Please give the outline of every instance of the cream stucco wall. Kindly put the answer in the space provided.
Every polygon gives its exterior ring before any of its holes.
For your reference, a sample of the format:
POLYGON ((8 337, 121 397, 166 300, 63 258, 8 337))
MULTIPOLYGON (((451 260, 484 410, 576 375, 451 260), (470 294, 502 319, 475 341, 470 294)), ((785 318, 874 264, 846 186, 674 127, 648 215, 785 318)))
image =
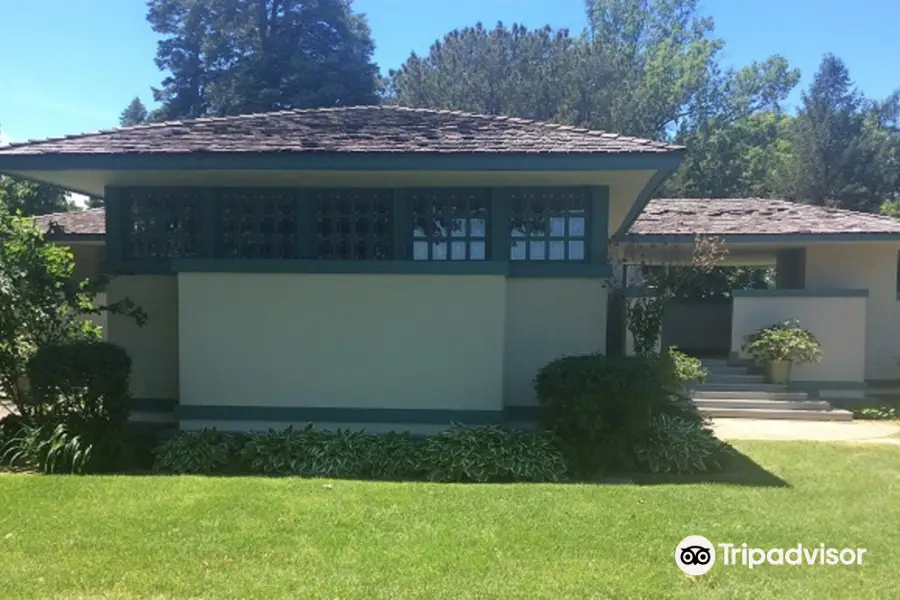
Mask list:
POLYGON ((133 319, 120 315, 109 315, 107 320, 108 340, 125 348, 132 359, 131 393, 136 398, 171 399, 179 397, 178 344, 178 292, 177 279, 173 276, 141 276, 122 276, 114 278, 107 288, 108 302, 114 303, 127 297, 136 303, 147 313, 148 319, 145 327, 139 327, 133 319))
POLYGON ((733 313, 731 351, 739 354, 744 358, 748 357, 741 349, 744 338, 760 328, 788 319, 799 319, 801 326, 811 331, 822 345, 823 361, 816 364, 794 365, 791 375, 791 381, 830 382, 864 382, 866 366, 867 299, 863 297, 768 296, 736 296, 733 300, 733 313))
POLYGON ((873 242, 869 243, 830 243, 810 244, 806 251, 806 287, 810 289, 841 288, 868 289, 866 328, 866 379, 900 379, 900 303, 897 299, 897 266, 900 244, 893 242, 873 242))
POLYGON ((505 404, 513 406, 534 405, 533 380, 538 370, 549 362, 564 355, 581 354, 606 350, 606 333, 608 288, 602 281, 585 279, 509 279, 507 284, 504 377, 505 404))
POLYGON ((179 297, 181 405, 239 405, 347 408, 441 409, 501 411, 502 407, 504 320, 507 286, 503 276, 366 275, 183 273, 178 276, 179 297))

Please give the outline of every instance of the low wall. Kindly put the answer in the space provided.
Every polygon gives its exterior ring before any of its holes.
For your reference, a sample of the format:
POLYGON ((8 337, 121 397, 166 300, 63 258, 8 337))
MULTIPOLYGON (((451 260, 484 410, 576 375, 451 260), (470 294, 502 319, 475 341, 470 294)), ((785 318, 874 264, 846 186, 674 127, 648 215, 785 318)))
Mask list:
POLYGON ((801 326, 812 332, 821 343, 823 355, 822 363, 793 366, 791 382, 863 383, 865 378, 867 290, 736 290, 734 294, 731 345, 731 352, 743 358, 750 358, 740 350, 745 337, 762 327, 789 319, 798 319, 801 326))

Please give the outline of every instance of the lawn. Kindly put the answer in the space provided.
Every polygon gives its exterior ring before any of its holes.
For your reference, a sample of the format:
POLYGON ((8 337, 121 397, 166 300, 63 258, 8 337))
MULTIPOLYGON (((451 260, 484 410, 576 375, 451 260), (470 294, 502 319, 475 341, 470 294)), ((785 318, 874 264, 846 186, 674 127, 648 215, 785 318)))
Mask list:
POLYGON ((737 472, 717 482, 661 482, 549 485, 452 485, 251 478, 0 475, 0 598, 599 598, 878 598, 899 598, 900 446, 744 441, 736 446, 749 460, 737 472), (716 567, 708 574, 692 580, 677 569, 672 558, 676 544, 688 534, 704 535, 714 541, 765 547, 805 545, 868 548, 863 566, 808 566, 716 567))

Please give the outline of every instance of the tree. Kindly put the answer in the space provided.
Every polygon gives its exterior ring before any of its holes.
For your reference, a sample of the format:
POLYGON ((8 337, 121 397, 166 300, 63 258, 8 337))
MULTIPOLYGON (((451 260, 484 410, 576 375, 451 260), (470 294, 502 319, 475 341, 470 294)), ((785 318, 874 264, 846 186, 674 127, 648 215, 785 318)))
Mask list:
POLYGON ((884 200, 886 180, 883 166, 879 160, 880 149, 878 138, 879 125, 873 120, 877 107, 865 99, 853 85, 848 69, 840 59, 830 54, 825 56, 809 89, 803 96, 802 106, 795 121, 791 136, 794 149, 792 196, 808 203, 875 212, 884 200))
POLYGON ((0 175, 0 205, 10 212, 14 213, 18 211, 28 216, 71 211, 75 207, 68 198, 67 192, 59 188, 45 184, 32 183, 20 180, 4 175, 0 175))
POLYGON ((122 112, 119 119, 120 126, 127 127, 145 124, 148 119, 148 112, 145 106, 137 95, 122 112))
POLYGON ((377 103, 378 67, 370 61, 374 46, 364 16, 352 12, 349 0, 155 0, 148 0, 148 19, 155 32, 164 37, 158 44, 156 65, 169 74, 154 92, 154 98, 163 105, 151 115, 151 120, 199 117, 207 115, 226 115, 296 108, 368 104, 377 103))
POLYGON ((40 347, 82 339, 99 339, 99 329, 84 318, 101 310, 130 315, 143 323, 147 316, 128 299, 106 307, 95 307, 93 301, 102 282, 77 282, 72 277, 74 262, 70 248, 47 242, 31 218, 13 214, 0 203, 0 391, 14 402, 20 414, 30 415, 28 388, 24 378, 28 361, 40 347))

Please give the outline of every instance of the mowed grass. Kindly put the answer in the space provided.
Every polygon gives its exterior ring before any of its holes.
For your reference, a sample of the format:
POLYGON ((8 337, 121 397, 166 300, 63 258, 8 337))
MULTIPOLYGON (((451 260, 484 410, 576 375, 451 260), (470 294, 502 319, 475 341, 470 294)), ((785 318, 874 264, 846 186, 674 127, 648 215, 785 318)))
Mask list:
POLYGON ((252 478, 0 475, 0 598, 453 598, 792 598, 900 598, 900 446, 777 442, 742 442, 735 447, 771 475, 751 477, 754 467, 724 483, 505 485, 451 485, 252 478), (714 541, 765 547, 804 545, 868 548, 863 566, 765 566, 754 569, 718 565, 707 575, 692 579, 677 570, 673 558, 675 544, 689 534, 704 535, 714 541))

